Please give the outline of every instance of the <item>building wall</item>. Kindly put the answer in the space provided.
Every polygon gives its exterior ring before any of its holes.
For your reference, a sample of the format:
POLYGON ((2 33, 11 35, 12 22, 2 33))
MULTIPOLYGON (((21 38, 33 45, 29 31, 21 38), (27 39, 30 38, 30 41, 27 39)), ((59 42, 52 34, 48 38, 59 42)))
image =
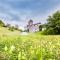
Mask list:
POLYGON ((33 26, 29 26, 29 32, 34 32, 39 31, 39 25, 31 25, 33 26))

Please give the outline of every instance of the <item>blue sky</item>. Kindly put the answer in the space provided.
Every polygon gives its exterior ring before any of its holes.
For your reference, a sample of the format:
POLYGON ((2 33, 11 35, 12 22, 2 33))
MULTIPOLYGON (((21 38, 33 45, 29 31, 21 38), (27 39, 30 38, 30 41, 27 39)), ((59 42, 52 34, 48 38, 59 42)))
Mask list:
POLYGON ((20 25, 21 26, 25 26, 30 19, 32 19, 34 22, 35 24, 37 22, 46 23, 46 19, 47 19, 49 15, 53 14, 55 11, 60 10, 60 0, 0 0, 0 19, 2 19, 5 23, 16 24, 20 25))

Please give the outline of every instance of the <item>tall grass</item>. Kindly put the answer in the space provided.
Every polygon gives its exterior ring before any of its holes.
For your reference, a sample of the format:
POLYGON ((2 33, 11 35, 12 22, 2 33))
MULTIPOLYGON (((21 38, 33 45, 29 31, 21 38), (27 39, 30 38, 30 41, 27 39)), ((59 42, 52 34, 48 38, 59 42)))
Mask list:
POLYGON ((26 36, 16 35, 0 35, 0 60, 60 60, 60 36, 59 35, 55 36, 56 35, 49 36, 41 35, 37 33, 38 34, 31 33, 30 34, 26 36))

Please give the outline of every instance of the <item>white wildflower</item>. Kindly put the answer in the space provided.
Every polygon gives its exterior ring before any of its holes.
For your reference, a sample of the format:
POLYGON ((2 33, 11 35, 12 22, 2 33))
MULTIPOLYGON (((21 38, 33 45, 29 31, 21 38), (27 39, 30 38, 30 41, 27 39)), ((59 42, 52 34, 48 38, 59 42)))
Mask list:
POLYGON ((13 44, 10 48, 10 53, 13 53, 11 52, 15 50, 15 46, 13 44))
POLYGON ((6 47, 5 45, 4 50, 7 51, 8 49, 7 45, 6 47))

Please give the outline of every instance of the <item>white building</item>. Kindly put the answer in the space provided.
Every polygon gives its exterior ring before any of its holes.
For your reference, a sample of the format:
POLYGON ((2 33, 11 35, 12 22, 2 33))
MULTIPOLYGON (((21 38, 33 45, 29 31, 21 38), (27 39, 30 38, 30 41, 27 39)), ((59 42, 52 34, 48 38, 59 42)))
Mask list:
POLYGON ((42 23, 39 23, 33 24, 33 21, 31 20, 30 19, 27 26, 27 30, 30 32, 34 32, 39 31, 43 28, 40 28, 41 24, 42 23))

